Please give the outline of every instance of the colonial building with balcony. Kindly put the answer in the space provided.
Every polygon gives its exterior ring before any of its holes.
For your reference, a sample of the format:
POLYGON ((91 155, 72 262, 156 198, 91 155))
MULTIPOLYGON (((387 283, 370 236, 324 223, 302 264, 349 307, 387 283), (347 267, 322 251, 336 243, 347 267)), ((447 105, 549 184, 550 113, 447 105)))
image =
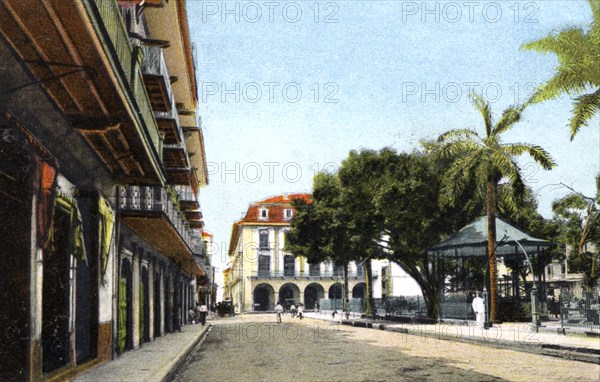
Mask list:
MULTIPOLYGON (((223 298, 231 300, 237 312, 264 311, 272 310, 278 301, 287 307, 293 304, 303 304, 308 309, 313 309, 321 298, 341 299, 343 291, 343 265, 326 262, 311 265, 304 257, 295 257, 284 250, 286 233, 290 228, 290 222, 295 212, 291 204, 292 200, 297 198, 311 200, 311 194, 284 194, 259 201, 250 205, 244 217, 233 224, 229 250, 231 266, 224 272, 225 288, 223 298)), ((347 296, 353 298, 364 298, 366 284, 363 266, 349 263, 349 284, 347 296)))
POLYGON ((184 0, 139 0, 33 1, 7 0, 0 2, 0 216, 0 321, 5 335, 0 350, 0 380, 64 380, 178 328, 187 322, 186 310, 193 305, 198 280, 206 274, 203 247, 195 245, 204 227, 198 196, 199 188, 207 184, 203 135, 198 121, 196 76, 184 0))

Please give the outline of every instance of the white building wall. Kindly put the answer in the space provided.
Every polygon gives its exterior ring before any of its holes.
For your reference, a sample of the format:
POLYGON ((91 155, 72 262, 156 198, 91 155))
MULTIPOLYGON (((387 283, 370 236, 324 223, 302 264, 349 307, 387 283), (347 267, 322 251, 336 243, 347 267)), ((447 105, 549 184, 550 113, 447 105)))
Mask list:
POLYGON ((391 265, 391 271, 393 295, 394 297, 403 296, 415 296, 419 295, 422 296, 422 291, 418 283, 397 264, 386 260, 372 260, 372 269, 374 273, 377 272, 378 276, 374 281, 373 286, 373 290, 374 298, 382 298, 382 293, 383 289, 382 284, 382 268, 388 265, 391 265))

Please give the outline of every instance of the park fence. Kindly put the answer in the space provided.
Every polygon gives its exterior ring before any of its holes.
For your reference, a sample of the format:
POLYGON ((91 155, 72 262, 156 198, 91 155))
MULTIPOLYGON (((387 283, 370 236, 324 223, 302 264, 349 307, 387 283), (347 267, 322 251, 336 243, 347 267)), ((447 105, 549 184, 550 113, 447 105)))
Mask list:
POLYGON ((561 325, 566 328, 583 328, 596 331, 600 331, 600 288, 591 289, 577 288, 572 289, 562 288, 559 299, 561 325))
MULTIPOLYGON (((373 299, 374 309, 377 315, 383 317, 427 317, 427 310, 422 296, 401 296, 399 297, 388 297, 384 299, 373 299)), ((320 307, 321 311, 328 312, 336 310, 341 313, 343 311, 341 299, 320 299, 320 307)), ((349 313, 361 314, 365 313, 365 299, 361 298, 353 298, 349 300, 349 313)))

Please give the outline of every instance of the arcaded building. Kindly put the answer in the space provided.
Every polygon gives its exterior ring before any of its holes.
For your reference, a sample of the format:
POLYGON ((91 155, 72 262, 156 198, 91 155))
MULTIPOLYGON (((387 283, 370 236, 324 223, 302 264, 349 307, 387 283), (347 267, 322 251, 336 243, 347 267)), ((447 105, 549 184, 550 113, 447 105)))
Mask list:
MULTIPOLYGON (((279 300, 285 306, 302 303, 308 309, 313 309, 320 298, 341 299, 343 292, 343 265, 330 262, 311 264, 303 257, 296 257, 285 251, 285 236, 295 212, 291 205, 291 201, 298 198, 311 201, 311 194, 284 194, 265 199, 251 204, 243 218, 233 224, 229 247, 230 267, 224 271, 225 286, 223 298, 231 300, 237 312, 271 311, 279 300)), ((348 298, 363 298, 365 291, 364 267, 349 263, 349 277, 348 298)))

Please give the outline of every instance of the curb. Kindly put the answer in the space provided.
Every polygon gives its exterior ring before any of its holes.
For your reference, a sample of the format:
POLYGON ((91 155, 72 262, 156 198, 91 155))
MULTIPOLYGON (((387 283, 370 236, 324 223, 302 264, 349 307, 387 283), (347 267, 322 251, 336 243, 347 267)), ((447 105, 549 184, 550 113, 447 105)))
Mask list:
POLYGON ((197 338, 186 346, 183 351, 176 356, 170 364, 165 368, 169 369, 161 379, 160 378, 161 382, 166 382, 171 381, 175 374, 176 374, 195 347, 205 339, 207 334, 212 326, 212 323, 208 323, 197 338))

